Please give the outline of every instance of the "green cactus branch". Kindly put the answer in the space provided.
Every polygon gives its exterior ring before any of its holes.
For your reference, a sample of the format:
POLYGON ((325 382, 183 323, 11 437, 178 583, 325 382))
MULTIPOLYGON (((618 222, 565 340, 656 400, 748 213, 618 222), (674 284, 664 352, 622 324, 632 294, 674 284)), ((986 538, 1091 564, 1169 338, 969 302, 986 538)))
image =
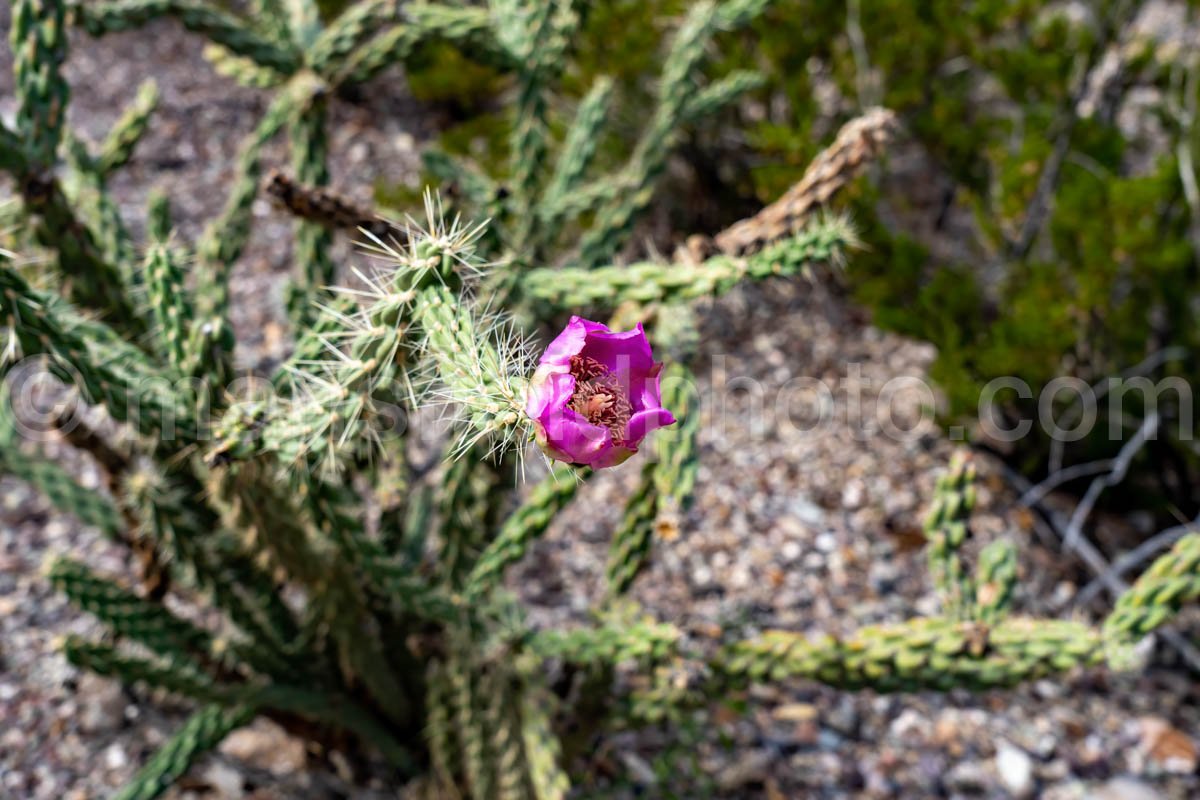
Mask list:
POLYGON ((297 49, 303 52, 308 51, 313 45, 322 29, 320 9, 317 0, 283 0, 282 4, 290 32, 290 39, 297 49))
POLYGON ((294 72, 300 64, 300 56, 290 45, 264 38, 244 21, 210 4, 194 0, 103 0, 99 2, 78 2, 72 4, 73 19, 91 35, 96 36, 138 28, 154 19, 166 16, 174 17, 187 29, 201 34, 239 55, 250 59, 259 65, 287 74, 294 72))
MULTIPOLYGON (((313 300, 321 289, 334 284, 335 270, 330 251, 333 238, 332 233, 324 226, 300 219, 296 221, 296 242, 294 258, 300 270, 291 289, 288 306, 296 328, 303 331, 311 324, 313 313, 313 300)), ((325 128, 325 99, 317 98, 306 112, 292 118, 288 129, 293 166, 298 180, 320 187, 328 184, 327 143, 325 128)))
POLYGON ((453 43, 464 53, 481 62, 504 67, 513 66, 513 56, 497 42, 487 9, 466 6, 462 7, 433 3, 405 4, 401 11, 402 21, 390 26, 350 54, 331 80, 335 84, 364 83, 392 64, 406 61, 419 45, 429 42, 442 41, 453 43))
POLYGON ((568 631, 554 630, 540 631, 529 640, 529 648, 542 658, 556 658, 582 666, 598 666, 637 662, 643 665, 662 661, 674 653, 682 634, 674 625, 656 622, 648 618, 628 619, 616 617, 595 628, 580 628, 568 631))
POLYGON ((597 268, 534 269, 524 273, 520 286, 525 296, 565 309, 614 308, 624 302, 649 303, 673 303, 721 294, 743 280, 797 275, 819 263, 839 263, 847 249, 855 244, 853 232, 844 219, 830 218, 814 223, 791 239, 785 239, 750 257, 740 258, 718 255, 699 263, 671 263, 647 262, 597 268))
POLYGON ((432 286, 421 291, 414 300, 413 319, 424 335, 424 351, 433 363, 438 380, 451 401, 463 406, 471 429, 463 448, 480 441, 496 440, 501 448, 525 432, 523 366, 517 361, 519 354, 506 353, 503 342, 497 343, 494 334, 485 328, 486 320, 477 319, 471 308, 443 286, 432 286))
POLYGON ((287 82, 287 76, 275 70, 261 65, 248 58, 240 56, 221 45, 210 42, 203 48, 203 56, 217 74, 232 80, 243 86, 260 89, 267 89, 279 86, 287 82))
POLYGON ((654 182, 664 169, 668 156, 689 116, 704 108, 717 108, 713 100, 726 98, 732 89, 750 87, 744 77, 725 84, 722 89, 713 91, 700 106, 688 106, 694 96, 695 74, 714 32, 744 24, 765 7, 767 3, 732 0, 719 6, 712 2, 701 2, 692 5, 672 44, 664 63, 655 109, 649 125, 638 141, 627 165, 613 180, 618 192, 598 210, 595 221, 581 240, 579 262, 585 268, 596 267, 609 261, 628 237, 636 217, 649 203, 653 195, 654 182))
POLYGON ((486 699, 481 692, 479 675, 468 658, 452 650, 444 664, 445 675, 449 689, 449 698, 465 780, 472 797, 493 797, 494 774, 492 769, 494 762, 483 716, 486 699))
POLYGON ((96 528, 107 537, 115 541, 121 541, 124 531, 124 522, 112 503, 93 489, 82 486, 58 464, 40 457, 24 453, 14 443, 10 445, 0 445, 0 475, 7 475, 27 483, 46 498, 55 509, 69 513, 85 525, 96 528))
POLYGON ((111 581, 96 576, 84 565, 65 559, 59 559, 52 564, 47 572, 50 582, 83 609, 93 614, 106 623, 118 634, 140 643, 156 653, 182 663, 195 663, 196 658, 210 658, 214 652, 212 636, 206 631, 174 615, 160 604, 145 599, 111 581))
POLYGON ((506 568, 523 557, 532 541, 544 533, 558 512, 574 497, 583 481, 587 480, 588 472, 566 467, 557 467, 534 489, 529 498, 505 522, 500 530, 479 557, 466 582, 467 595, 482 593, 500 581, 506 568))
POLYGON ((450 686, 440 662, 432 662, 426 671, 426 702, 427 706, 425 736, 435 780, 445 787, 453 787, 458 770, 459 758, 453 720, 450 686))
POLYGON ((365 43, 381 29, 398 19, 402 4, 396 0, 363 0, 349 6, 320 33, 308 53, 307 59, 311 69, 331 80, 335 71, 359 47, 365 43))
POLYGON ((90 670, 104 676, 118 679, 128 686, 140 686, 168 691, 174 694, 208 702, 229 698, 229 691, 220 689, 210 676, 196 669, 194 664, 167 659, 157 662, 144 658, 128 655, 109 645, 91 642, 71 635, 63 644, 62 649, 67 660, 77 667, 90 670))
POLYGON ((659 498, 659 512, 664 511, 664 503, 681 509, 689 504, 695 484, 699 465, 698 452, 698 438, 701 421, 701 399, 695 377, 688 369, 677 363, 665 368, 660 380, 663 394, 663 406, 673 411, 677 421, 675 425, 659 433, 653 445, 657 452, 653 477, 659 498))
POLYGON ((968 455, 962 450, 955 454, 948 472, 939 478, 933 502, 925 520, 925 530, 928 541, 928 560, 930 573, 947 617, 963 619, 972 616, 975 591, 972 578, 959 552, 969 536, 968 521, 975 503, 975 468, 968 455))
POLYGON ((628 591, 634 580, 648 562, 653 542, 654 527, 658 512, 658 498, 655 479, 658 465, 648 461, 643 468, 638 484, 627 501, 624 512, 611 538, 605 574, 609 593, 614 596, 623 594, 628 591))
POLYGON ((1101 634, 1082 623, 1012 618, 993 626, 931 617, 893 625, 867 627, 846 637, 824 636, 811 638, 797 633, 775 632, 729 646, 714 666, 721 678, 739 683, 805 678, 843 689, 870 689, 881 692, 993 688, 1014 686, 1020 683, 1104 662, 1104 644, 1101 634))
POLYGON ((440 523, 437 528, 439 546, 439 570, 449 585, 459 588, 475 563, 487 540, 487 503, 494 477, 482 464, 472 458, 476 453, 472 451, 457 459, 451 450, 447 455, 447 462, 444 466, 437 506, 440 523))
POLYGON ((67 52, 64 3, 54 0, 20 0, 14 6, 10 39, 14 56, 14 76, 18 106, 14 131, 4 130, 0 140, 5 152, 0 162, 14 177, 24 200, 26 212, 38 218, 35 233, 40 243, 55 250, 60 271, 69 279, 70 296, 82 306, 106 313, 114 324, 126 326, 133 335, 141 332, 128 297, 122 292, 123 284, 119 268, 108 260, 95 232, 87 227, 73 209, 54 173, 59 149, 65 138, 65 121, 69 90, 60 72, 67 52))
POLYGON ((568 195, 575 191, 593 161, 600 136, 601 127, 605 122, 613 91, 612 79, 602 77, 597 79, 579 105, 556 162, 555 169, 534 212, 540 223, 539 227, 547 238, 556 231, 567 214, 568 195))
POLYGON ((683 124, 692 124, 719 111, 733 103, 742 96, 759 88, 764 85, 765 79, 760 73, 744 70, 737 70, 710 83, 687 100, 680 114, 683 124))
POLYGON ((8 327, 9 340, 0 359, 0 366, 7 366, 20 357, 42 354, 50 356, 49 367, 60 379, 76 388, 91 402, 103 402, 115 419, 132 424, 144 433, 162 436, 167 442, 178 436, 189 438, 196 436, 196 424, 187 400, 177 396, 169 380, 157 372, 141 352, 122 342, 116 334, 99 323, 82 320, 63 303, 35 291, 11 269, 0 264, 0 317, 8 327))
MULTIPOLYGON (((67 163, 71 168, 63 184, 67 198, 78 211, 81 220, 93 235, 105 264, 111 264, 122 281, 122 287, 127 294, 137 294, 140 287, 140 277, 133 265, 137 262, 136 248, 116 204, 106 191, 105 176, 100 172, 97 159, 93 158, 82 141, 68 133, 64 138, 67 163)), ((140 315, 134 322, 141 322, 144 315, 140 315)))
POLYGON ((56 161, 56 152, 63 134, 69 90, 61 74, 61 67, 66 57, 65 9, 63 3, 55 0, 19 0, 14 4, 10 39, 18 104, 15 127, 24 134, 24 151, 29 163, 44 171, 50 169, 56 161))
POLYGON ((974 581, 975 594, 973 601, 975 618, 986 624, 995 625, 1010 612, 1018 574, 1016 547, 1008 540, 997 540, 990 543, 981 551, 978 559, 974 581))
POLYGON ((521 734, 528 764, 528 776, 536 800, 564 800, 571 788, 570 779, 562 766, 562 747, 553 729, 550 693, 544 689, 526 689, 521 698, 521 734))
POLYGON ((217 704, 202 707, 189 718, 180 730, 158 750, 132 780, 113 796, 113 800, 154 800, 169 788, 175 780, 182 776, 199 756, 216 748, 228 734, 250 722, 256 714, 251 706, 228 707, 217 704))
POLYGON ((153 113, 157 107, 159 99, 157 85, 151 78, 142 83, 133 102, 127 107, 103 141, 96 159, 96 168, 100 175, 107 176, 117 169, 128 163, 135 149, 147 130, 153 113))
POLYGON ((151 312, 155 323, 155 338, 159 345, 159 349, 167 364, 182 375, 189 355, 189 326, 194 318, 194 312, 188 290, 184 283, 184 274, 178 254, 165 244, 155 244, 148 250, 145 261, 144 276, 151 312))
POLYGON ((494 757, 497 789, 496 796, 504 798, 528 797, 525 755, 520 727, 519 684, 508 671, 495 670, 484 675, 484 689, 487 700, 484 714, 487 729, 490 735, 490 747, 494 757))
POLYGON ((535 223, 531 214, 540 180, 540 167, 547 151, 548 126, 546 115, 546 85, 550 77, 563 66, 565 52, 580 19, 573 0, 543 0, 529 3, 496 4, 495 15, 499 33, 506 41, 507 48, 524 64, 517 77, 515 117, 510 133, 511 168, 514 197, 511 212, 517 223, 513 244, 515 251, 523 252, 535 223))
POLYGON ((286 0, 248 0, 245 4, 248 18, 257 22, 259 28, 274 40, 285 40, 290 38, 290 26, 288 20, 288 10, 286 6, 286 0))
POLYGON ((1137 640, 1174 618, 1184 604, 1200 599, 1200 533, 1192 533, 1180 539, 1170 551, 1157 559, 1145 573, 1120 596, 1104 627, 1106 635, 1119 640, 1137 640))

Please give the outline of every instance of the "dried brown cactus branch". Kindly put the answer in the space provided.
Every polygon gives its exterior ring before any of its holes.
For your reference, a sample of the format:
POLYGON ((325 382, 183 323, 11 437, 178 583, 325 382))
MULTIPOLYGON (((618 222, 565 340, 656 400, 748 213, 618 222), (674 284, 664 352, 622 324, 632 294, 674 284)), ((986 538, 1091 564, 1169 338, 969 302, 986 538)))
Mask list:
POLYGON ((266 193, 281 206, 296 216, 319 224, 331 229, 339 229, 353 233, 361 230, 379 238, 396 235, 397 227, 371 210, 364 208, 348 198, 330 189, 301 183, 278 171, 273 171, 267 178, 264 186, 266 193))
POLYGON ((728 255, 746 255, 795 232, 819 209, 825 206, 835 194, 859 174, 865 165, 880 155, 897 130, 898 122, 895 113, 885 108, 873 108, 843 126, 832 144, 821 152, 811 163, 801 180, 776 201, 753 216, 734 224, 714 237, 713 242, 717 250, 728 255))

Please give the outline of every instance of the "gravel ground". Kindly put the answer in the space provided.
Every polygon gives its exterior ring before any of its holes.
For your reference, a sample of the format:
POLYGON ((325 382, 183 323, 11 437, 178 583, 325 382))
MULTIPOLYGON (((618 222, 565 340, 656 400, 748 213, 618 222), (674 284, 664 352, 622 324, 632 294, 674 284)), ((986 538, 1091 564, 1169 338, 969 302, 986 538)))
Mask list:
MULTIPOLYGON (((705 347, 698 372, 707 404, 696 503, 658 543, 652 567, 635 585, 634 595, 654 616, 680 624, 697 642, 712 640, 731 627, 834 631, 936 611, 917 540, 921 510, 954 445, 926 424, 907 437, 888 436, 873 416, 881 389, 895 378, 924 379, 934 355, 930 347, 876 330, 834 289, 798 282, 745 288, 703 308, 705 347), (790 414, 776 414, 781 393, 797 375, 820 379, 832 390, 835 414, 815 432, 806 432, 813 397, 794 392, 790 414), (847 412, 853 394, 860 395, 863 422, 847 412), (737 376, 752 376, 758 384, 734 391, 737 376)), ((1146 673, 1119 677, 1094 671, 1005 693, 889 696, 838 692, 802 683, 755 689, 742 715, 719 714, 698 731, 650 731, 612 736, 593 755, 595 774, 622 776, 590 788, 623 796, 697 796, 663 775, 707 774, 713 795, 730 798, 947 796, 1144 799, 1200 797, 1195 748, 1200 738, 1200 689, 1162 653, 1146 673)), ((46 555, 68 553, 118 575, 128 569, 126 554, 56 511, 7 478, 0 489, 0 797, 50 799, 100 797, 125 780, 187 710, 78 671, 64 662, 53 644, 64 634, 97 632, 92 620, 66 605, 39 574, 46 555)), ((163 188, 173 199, 182 234, 190 239, 219 208, 238 143, 264 108, 263 96, 216 77, 200 57, 201 41, 168 24, 97 41, 75 36, 69 70, 74 90, 72 120, 90 139, 99 139, 143 77, 155 76, 163 93, 160 109, 134 163, 113 181, 113 191, 130 220, 138 220, 149 188, 163 188)), ((637 470, 628 467, 596 477, 513 577, 513 586, 534 605, 533 619, 546 624, 581 620, 598 591, 608 531, 637 470)), ((261 721, 228 740, 220 753, 203 761, 173 797, 371 798, 393 796, 379 789, 351 791, 332 771, 305 767, 304 744, 261 721)), ((375 180, 398 181, 414 175, 417 145, 427 134, 419 110, 385 78, 362 104, 335 102, 331 141, 334 186, 366 197, 375 180)), ((1086 575, 1030 534, 1031 519, 1015 505, 998 464, 981 457, 981 492, 974 528, 981 542, 1010 535, 1021 548, 1023 581, 1015 602, 1022 613, 1054 614, 1086 575)), ((288 220, 262 201, 255 207, 256 237, 233 280, 243 361, 278 358, 286 349, 280 300, 287 261, 288 220)), ((894 397, 894 422, 907 431, 919 417, 919 397, 903 390, 894 397)), ((0 115, 12 112, 9 53, 0 49, 0 115)), ((63 448, 65 460, 84 481, 99 481, 92 464, 63 448)))

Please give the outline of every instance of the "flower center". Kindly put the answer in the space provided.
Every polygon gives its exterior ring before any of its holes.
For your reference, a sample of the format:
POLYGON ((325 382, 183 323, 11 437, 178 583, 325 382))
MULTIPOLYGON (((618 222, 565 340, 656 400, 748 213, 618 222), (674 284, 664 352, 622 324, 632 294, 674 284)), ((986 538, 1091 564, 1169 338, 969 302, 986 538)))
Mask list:
POLYGON ((623 444, 628 423, 632 414, 632 407, 626 392, 613 372, 593 358, 576 355, 570 358, 570 372, 576 380, 575 390, 568 404, 571 409, 583 416, 590 422, 610 430, 614 444, 623 444))

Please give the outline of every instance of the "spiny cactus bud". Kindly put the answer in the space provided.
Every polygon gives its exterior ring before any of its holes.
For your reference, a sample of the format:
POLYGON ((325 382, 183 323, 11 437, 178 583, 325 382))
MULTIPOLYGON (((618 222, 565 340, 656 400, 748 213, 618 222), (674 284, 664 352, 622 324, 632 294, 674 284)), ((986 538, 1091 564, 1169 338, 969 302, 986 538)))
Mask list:
POLYGON ((662 406, 659 374, 663 364, 654 361, 650 345, 640 323, 632 331, 612 332, 604 325, 575 316, 546 350, 531 383, 525 411, 534 422, 536 441, 552 459, 599 468, 618 465, 636 453, 642 440, 650 431, 675 423, 674 415, 662 406))

